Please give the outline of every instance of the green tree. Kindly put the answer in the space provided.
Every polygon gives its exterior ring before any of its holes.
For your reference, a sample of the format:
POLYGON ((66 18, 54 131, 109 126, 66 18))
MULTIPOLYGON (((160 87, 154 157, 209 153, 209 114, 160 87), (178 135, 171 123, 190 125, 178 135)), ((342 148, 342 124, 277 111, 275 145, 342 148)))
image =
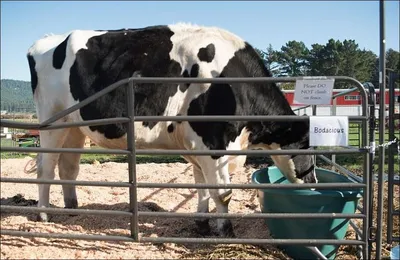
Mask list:
POLYGON ((400 52, 394 50, 390 48, 386 52, 386 68, 389 69, 396 71, 398 73, 400 73, 400 52))
POLYGON ((303 76, 307 75, 308 71, 308 62, 307 58, 308 58, 309 51, 303 42, 294 41, 290 41, 284 46, 282 46, 281 51, 277 52, 277 60, 280 65, 280 71, 279 76, 289 76, 294 77, 299 76, 303 76))
POLYGON ((278 76, 279 74, 279 67, 280 67, 278 63, 277 51, 274 50, 271 44, 269 44, 265 51, 259 49, 255 49, 256 51, 264 61, 264 64, 267 68, 272 74, 274 76, 278 76))
MULTIPOLYGON (((388 70, 392 70, 400 74, 400 52, 396 51, 392 49, 388 49, 386 52, 385 56, 386 62, 386 67, 388 70)), ((379 59, 377 56, 374 63, 373 69, 371 73, 371 77, 369 81, 377 88, 379 88, 379 59)), ((396 83, 396 87, 398 88, 400 84, 399 80, 396 83)), ((386 71, 386 76, 388 76, 388 71, 386 71)))

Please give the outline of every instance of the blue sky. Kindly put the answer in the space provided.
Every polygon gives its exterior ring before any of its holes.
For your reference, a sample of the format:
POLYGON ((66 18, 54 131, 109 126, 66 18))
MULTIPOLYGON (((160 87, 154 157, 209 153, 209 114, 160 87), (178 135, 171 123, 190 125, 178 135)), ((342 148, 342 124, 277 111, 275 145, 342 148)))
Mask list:
MULTIPOLYGON (((189 1, 180 1, 170 2, 130 1, 113 2, 99 1, 76 1, 70 2, 52 1, 1 1, 1 79, 7 78, 23 80, 30 80, 28 65, 25 56, 28 49, 33 42, 47 33, 61 34, 74 29, 109 29, 132 28, 158 24, 168 24, 176 22, 188 22, 204 25, 219 26, 229 30, 247 40, 255 47, 264 49, 270 44, 276 49, 280 49, 282 45, 291 40, 303 41, 309 48, 312 43, 324 44, 331 38, 340 40, 349 39, 354 39, 361 47, 379 54, 379 1, 276 1, 248 1, 244 2, 234 1, 201 1, 197 2, 189 1)), ((399 50, 399 1, 386 1, 386 47, 399 50)))

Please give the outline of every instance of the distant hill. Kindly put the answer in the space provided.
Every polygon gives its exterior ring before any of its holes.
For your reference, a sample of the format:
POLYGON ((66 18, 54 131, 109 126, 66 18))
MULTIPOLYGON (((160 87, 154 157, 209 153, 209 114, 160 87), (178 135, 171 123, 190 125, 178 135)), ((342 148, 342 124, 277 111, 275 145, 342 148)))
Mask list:
POLYGON ((9 112, 35 112, 35 109, 33 101, 33 96, 30 82, 26 81, 7 79, 1 79, 0 95, 1 106, 1 110, 6 110, 9 112))

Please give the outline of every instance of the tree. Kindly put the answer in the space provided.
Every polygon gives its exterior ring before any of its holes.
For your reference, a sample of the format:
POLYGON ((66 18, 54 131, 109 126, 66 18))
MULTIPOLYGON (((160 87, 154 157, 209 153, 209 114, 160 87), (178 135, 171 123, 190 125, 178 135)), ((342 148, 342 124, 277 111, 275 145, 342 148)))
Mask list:
MULTIPOLYGON (((385 54, 386 62, 386 68, 389 70, 393 70, 398 73, 400 74, 400 54, 399 52, 392 49, 388 49, 385 54)), ((370 79, 371 83, 377 88, 379 88, 379 59, 380 58, 376 57, 370 79)), ((396 87, 397 88, 398 88, 400 83, 397 80, 396 87)), ((388 75, 388 71, 387 71, 386 75, 387 76, 388 75)))
POLYGON ((282 46, 281 51, 276 53, 278 62, 281 66, 279 76, 289 76, 293 77, 298 76, 303 76, 307 75, 308 71, 308 65, 307 60, 309 52, 308 48, 307 48, 303 42, 290 41, 284 46, 282 46))
POLYGON ((324 45, 316 44, 312 44, 311 47, 312 47, 309 53, 308 59, 309 71, 309 75, 312 76, 320 76, 325 75, 324 64, 326 61, 324 55, 324 50, 325 46, 324 45))
POLYGON ((386 52, 386 68, 389 69, 393 70, 400 74, 400 52, 394 50, 390 48, 386 52))
POLYGON ((278 60, 277 55, 277 51, 276 51, 273 49, 271 44, 270 43, 265 52, 264 51, 259 49, 255 49, 256 51, 260 56, 263 60, 266 67, 272 74, 274 76, 278 76, 279 72, 279 65, 277 62, 278 60))

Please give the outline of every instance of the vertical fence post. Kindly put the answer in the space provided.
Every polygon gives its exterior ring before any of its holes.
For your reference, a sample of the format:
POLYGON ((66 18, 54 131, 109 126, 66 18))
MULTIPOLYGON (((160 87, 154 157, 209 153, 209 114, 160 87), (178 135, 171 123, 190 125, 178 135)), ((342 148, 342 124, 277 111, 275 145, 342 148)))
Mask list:
POLYGON ((134 121, 135 123, 134 108, 134 81, 131 79, 128 84, 127 91, 127 115, 130 120, 128 124, 127 135, 127 141, 128 149, 130 153, 128 157, 129 182, 131 185, 129 189, 130 199, 130 210, 133 214, 131 218, 131 224, 130 222, 131 230, 131 236, 138 242, 138 216, 137 189, 136 166, 136 160, 135 137, 134 121))
MULTIPOLYGON (((395 147, 397 146, 397 142, 387 147, 389 148, 388 153, 388 191, 387 224, 387 243, 390 244, 393 242, 393 201, 394 197, 393 193, 394 179, 394 163, 395 147)), ((389 73, 389 127, 388 125, 389 131, 389 140, 394 140, 395 136, 395 126, 394 122, 395 118, 395 81, 397 74, 391 71, 389 73)))
MULTIPOLYGON (((374 212, 373 208, 374 192, 373 194, 374 188, 374 183, 373 178, 374 172, 375 144, 376 120, 376 96, 375 87, 372 83, 368 83, 369 115, 369 145, 372 149, 368 155, 369 161, 369 169, 370 171, 368 177, 368 188, 370 192, 369 195, 369 203, 368 224, 368 228, 373 227, 373 220, 374 212)), ((368 256, 371 256, 371 252, 372 248, 370 244, 369 246, 368 256)), ((372 235, 368 231, 368 236, 372 235)), ((368 242, 372 243, 372 240, 368 240, 368 242)))
MULTIPOLYGON (((332 108, 331 113, 332 116, 336 116, 337 112, 337 98, 333 98, 333 104, 332 108)), ((332 154, 331 159, 333 163, 337 163, 336 162, 336 154, 332 154)), ((336 170, 336 166, 333 164, 331 169, 333 170, 331 171, 335 171, 336 170)))
MULTIPOLYGON (((380 46, 379 69, 380 102, 379 119, 379 144, 383 144, 385 141, 385 94, 386 80, 385 61, 386 63, 385 54, 386 54, 385 47, 385 5, 384 0, 379 0, 380 32, 380 46)), ((382 254, 382 229, 383 207, 383 198, 384 182, 383 178, 385 159, 385 149, 383 146, 379 146, 379 159, 378 182, 377 214, 376 239, 376 258, 381 258, 382 254)))
MULTIPOLYGON (((317 107, 316 105, 312 105, 312 115, 315 116, 317 115, 317 107)), ((317 164, 317 156, 315 155, 313 155, 313 159, 315 167, 317 164)), ((315 150, 315 146, 313 149, 315 150)))

